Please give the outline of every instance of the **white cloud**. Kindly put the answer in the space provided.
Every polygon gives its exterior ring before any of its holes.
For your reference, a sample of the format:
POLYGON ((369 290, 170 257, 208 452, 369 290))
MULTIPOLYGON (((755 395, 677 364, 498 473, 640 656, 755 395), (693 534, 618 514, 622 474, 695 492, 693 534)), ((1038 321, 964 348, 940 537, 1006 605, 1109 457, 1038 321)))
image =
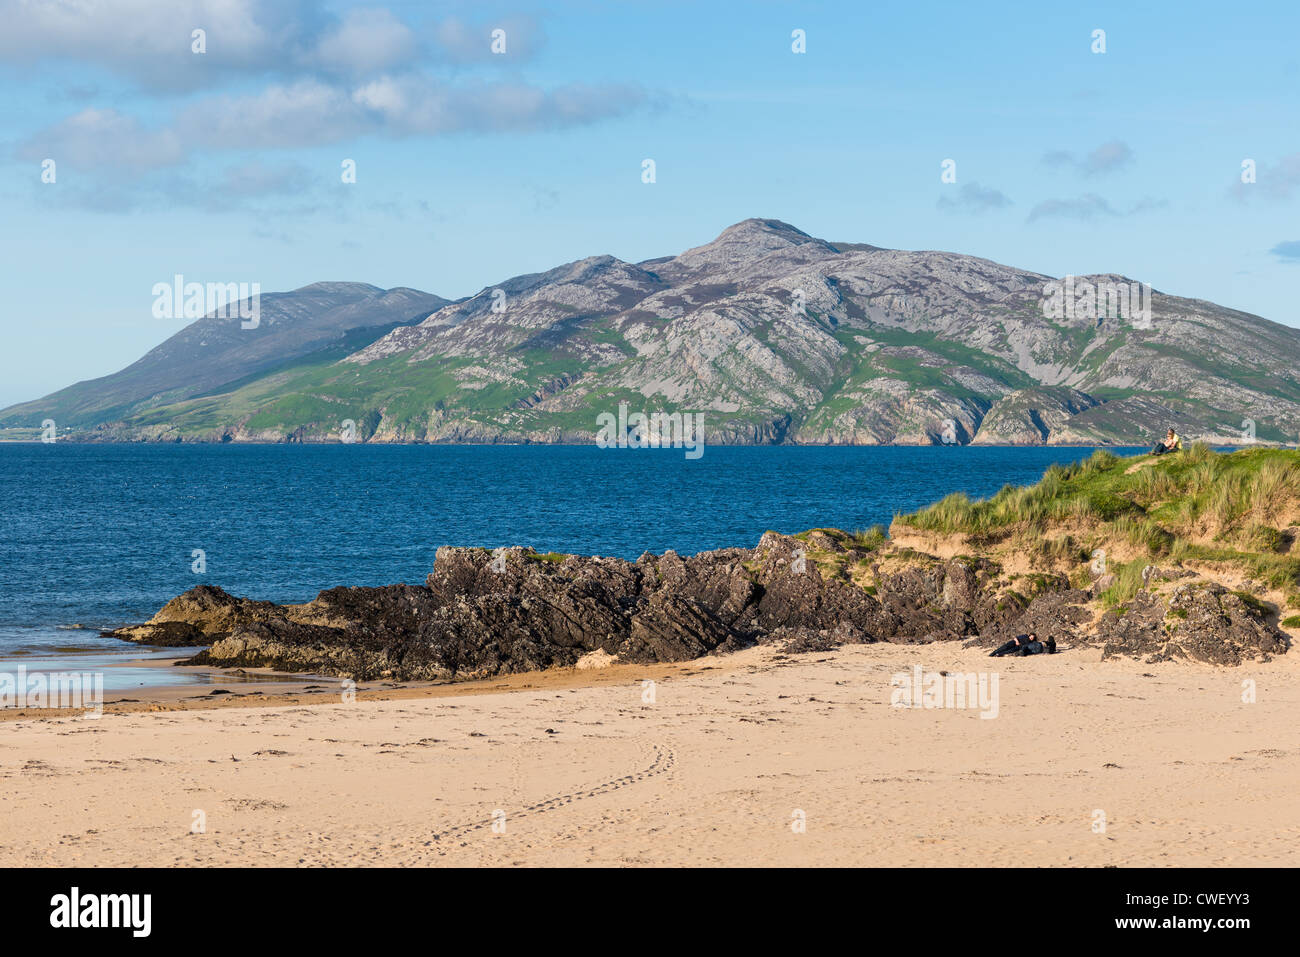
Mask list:
POLYGON ((135 118, 111 109, 86 109, 60 122, 25 142, 18 150, 18 157, 29 160, 54 159, 58 164, 76 168, 110 167, 135 173, 174 165, 183 161, 187 152, 180 136, 172 129, 151 130, 144 128, 135 118))
POLYGON ((1087 176, 1103 175, 1120 169, 1132 163, 1135 153, 1125 142, 1114 140, 1102 144, 1082 157, 1076 157, 1073 153, 1063 150, 1053 150, 1043 156, 1043 163, 1053 167, 1072 167, 1087 176))
POLYGON ((359 100, 381 116, 388 131, 400 134, 429 136, 468 131, 481 132, 550 129, 579 125, 621 114, 641 104, 645 97, 638 88, 620 85, 594 86, 575 84, 548 90, 516 82, 477 83, 453 87, 418 77, 396 80, 387 79, 357 92, 359 100))
POLYGON ((525 131, 565 128, 621 115, 642 105, 646 98, 640 88, 617 85, 573 85, 547 90, 516 82, 484 82, 453 86, 426 77, 408 76, 371 81, 353 89, 312 79, 272 86, 247 96, 214 96, 187 105, 165 128, 147 129, 136 119, 113 110, 87 110, 29 137, 17 153, 25 160, 50 158, 73 167, 110 169, 132 172, 181 164, 196 151, 312 148, 346 141, 362 135, 397 137, 450 135, 455 133, 525 131))
POLYGON ((214 97, 191 105, 178 117, 176 125, 188 145, 212 150, 308 147, 340 142, 366 131, 366 116, 343 89, 315 80, 305 80, 289 85, 274 85, 252 95, 239 97, 214 97))
POLYGON ((1133 160, 1134 155, 1132 149, 1126 144, 1118 140, 1105 143, 1089 153, 1082 164, 1085 174, 1092 175, 1097 175, 1113 171, 1130 164, 1133 160))
POLYGON ((1049 199, 1035 205, 1028 214, 1027 223, 1042 219, 1064 218, 1085 221, 1126 215, 1130 216, 1154 210, 1163 209, 1168 205, 1165 201, 1145 197, 1132 204, 1125 211, 1117 210, 1109 201, 1096 194, 1091 193, 1072 199, 1049 199))
POLYGON ((472 24, 457 18, 443 19, 417 31, 385 7, 351 8, 340 18, 308 0, 0 0, 0 61, 27 65, 49 61, 94 65, 155 91, 181 91, 210 87, 237 76, 277 76, 287 81, 308 77, 369 77, 419 68, 430 63, 457 64, 519 61, 533 55, 542 43, 542 31, 530 17, 512 17, 472 24), (506 55, 493 55, 490 36, 494 29, 506 30, 506 55), (195 54, 190 47, 195 29, 206 31, 206 53, 195 54))
POLYGON ((305 0, 266 3, 259 0, 78 0, 71 2, 31 2, 25 0, 0 0, 0 61, 28 64, 51 60, 91 64, 129 78, 147 88, 182 90, 209 85, 221 76, 239 72, 271 72, 301 61, 328 22, 305 0), (193 30, 205 30, 207 53, 191 52, 193 30))
POLYGON ((983 187, 976 182, 962 184, 956 196, 942 195, 937 204, 939 208, 972 212, 980 212, 1012 205, 1012 201, 1002 192, 994 188, 983 187))
POLYGON ((443 58, 456 63, 469 63, 488 60, 525 59, 535 55, 544 42, 542 31, 535 21, 526 17, 508 17, 471 24, 454 16, 439 23, 434 31, 435 42, 443 58), (505 53, 497 54, 492 52, 492 33, 498 29, 504 31, 505 53))
POLYGON ((1274 255, 1282 262, 1293 263, 1300 263, 1300 240, 1295 241, 1288 241, 1280 242, 1269 251, 1274 255))
POLYGON ((0 62, 29 64, 75 62, 128 78, 153 93, 216 89, 187 99, 160 116, 164 101, 143 104, 139 117, 114 109, 87 109, 21 138, 15 155, 26 160, 51 158, 74 169, 104 171, 104 189, 127 189, 147 171, 183 166, 197 152, 309 148, 345 142, 360 137, 430 137, 466 132, 500 132, 560 129, 622 115, 646 103, 640 87, 616 84, 574 84, 548 90, 518 79, 465 78, 456 82, 429 74, 430 65, 483 61, 479 72, 531 53, 541 41, 540 29, 526 17, 476 25, 448 19, 416 30, 383 7, 352 8, 338 17, 302 0, 0 0, 0 62), (491 55, 491 32, 506 29, 507 57, 491 55), (206 54, 191 52, 191 32, 206 30, 206 54))
POLYGON ((1282 201, 1289 200, 1295 192, 1300 191, 1300 153, 1294 153, 1282 157, 1274 164, 1261 163, 1257 172, 1255 184, 1243 184, 1239 177, 1232 189, 1236 198, 1243 201, 1257 195, 1271 200, 1282 201))
POLYGON ((418 54, 418 45, 414 33, 385 9, 355 9, 348 12, 342 23, 322 37, 316 49, 316 59, 321 69, 329 72, 362 76, 370 75, 410 63, 418 54))

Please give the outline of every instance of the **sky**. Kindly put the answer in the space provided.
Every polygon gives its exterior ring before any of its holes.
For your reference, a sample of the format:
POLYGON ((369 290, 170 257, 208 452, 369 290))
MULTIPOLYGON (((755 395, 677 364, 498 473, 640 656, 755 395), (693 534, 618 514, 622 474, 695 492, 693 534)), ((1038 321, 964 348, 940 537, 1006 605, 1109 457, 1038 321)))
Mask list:
POLYGON ((0 0, 0 407, 118 370, 180 329, 187 320, 154 318, 152 286, 163 281, 258 282, 265 294, 328 279, 412 287, 456 299, 511 277, 600 253, 634 261, 678 253, 749 217, 779 218, 825 240, 966 253, 1054 276, 1107 272, 1300 327, 1300 5, 1280 0, 1235 7, 1209 3, 711 2, 306 3, 294 0, 0 0))

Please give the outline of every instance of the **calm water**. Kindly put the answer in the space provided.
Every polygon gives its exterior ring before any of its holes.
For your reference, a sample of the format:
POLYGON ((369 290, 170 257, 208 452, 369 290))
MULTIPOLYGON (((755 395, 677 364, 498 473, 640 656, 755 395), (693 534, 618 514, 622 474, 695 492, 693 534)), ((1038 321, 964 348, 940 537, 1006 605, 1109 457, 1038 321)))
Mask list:
POLYGON ((139 654, 139 650, 97 635, 98 629, 147 619, 171 597, 203 581, 237 594, 278 601, 302 601, 335 584, 422 583, 439 544, 509 546, 635 558, 644 551, 674 549, 683 554, 730 545, 752 546, 767 528, 791 533, 816 526, 864 528, 958 490, 985 497, 1007 483, 1031 483, 1052 463, 1068 463, 1092 454, 1084 448, 737 448, 709 447, 701 459, 687 462, 682 451, 528 446, 235 446, 0 444, 0 656, 39 657, 95 650, 139 654), (206 553, 206 574, 190 570, 196 548, 206 553))

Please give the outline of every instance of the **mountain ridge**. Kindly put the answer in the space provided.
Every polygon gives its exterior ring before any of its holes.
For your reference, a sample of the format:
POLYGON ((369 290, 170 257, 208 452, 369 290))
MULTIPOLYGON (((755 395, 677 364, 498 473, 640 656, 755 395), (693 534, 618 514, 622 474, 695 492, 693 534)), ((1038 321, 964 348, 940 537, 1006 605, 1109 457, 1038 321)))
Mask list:
MULTIPOLYGON (((1191 437, 1227 443, 1289 440, 1300 432, 1300 378, 1289 361, 1300 354, 1300 331, 1227 307, 1149 290, 1150 328, 1123 316, 1048 316, 1043 304, 1055 278, 963 254, 827 242, 779 220, 749 218, 681 254, 631 263, 609 255, 590 256, 535 273, 513 276, 454 302, 411 289, 323 283, 261 297, 263 313, 316 317, 317 333, 275 355, 244 356, 235 339, 230 361, 179 390, 160 374, 148 396, 91 386, 122 376, 127 383, 198 335, 238 335, 230 320, 200 319, 119 373, 0 411, 0 426, 31 428, 42 413, 86 438, 200 441, 331 441, 343 436, 345 420, 370 422, 360 439, 393 442, 590 442, 599 416, 626 401, 633 410, 702 413, 706 440, 715 444, 1145 444, 1172 423, 1191 437)), ((1126 288, 1133 280, 1113 273, 1074 277, 1073 283, 1126 288)))

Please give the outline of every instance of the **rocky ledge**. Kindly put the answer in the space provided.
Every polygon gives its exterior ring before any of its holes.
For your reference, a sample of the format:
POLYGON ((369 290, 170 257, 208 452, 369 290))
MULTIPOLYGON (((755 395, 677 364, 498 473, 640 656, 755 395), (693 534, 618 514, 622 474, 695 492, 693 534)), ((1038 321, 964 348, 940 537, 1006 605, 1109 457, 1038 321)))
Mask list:
POLYGON ((1156 660, 1178 657, 1232 665, 1285 652, 1289 641, 1256 606, 1220 589, 1185 587, 1170 597, 1141 592, 1130 615, 1112 614, 1094 628, 1090 592, 1072 589, 1064 575, 1007 576, 986 558, 941 560, 914 552, 861 544, 850 535, 820 530, 798 538, 767 532, 754 549, 723 549, 690 556, 643 554, 637 561, 539 553, 531 549, 441 548, 424 586, 333 587, 305 604, 283 605, 235 597, 214 586, 197 586, 169 602, 148 623, 105 633, 127 641, 174 646, 210 646, 183 663, 235 667, 263 667, 357 679, 438 680, 471 678, 575 665, 585 656, 628 663, 675 662, 777 641, 791 652, 829 649, 840 644, 879 641, 910 643, 957 640, 988 647, 1031 628, 1070 645, 1102 644, 1106 656, 1127 655, 1156 660))

